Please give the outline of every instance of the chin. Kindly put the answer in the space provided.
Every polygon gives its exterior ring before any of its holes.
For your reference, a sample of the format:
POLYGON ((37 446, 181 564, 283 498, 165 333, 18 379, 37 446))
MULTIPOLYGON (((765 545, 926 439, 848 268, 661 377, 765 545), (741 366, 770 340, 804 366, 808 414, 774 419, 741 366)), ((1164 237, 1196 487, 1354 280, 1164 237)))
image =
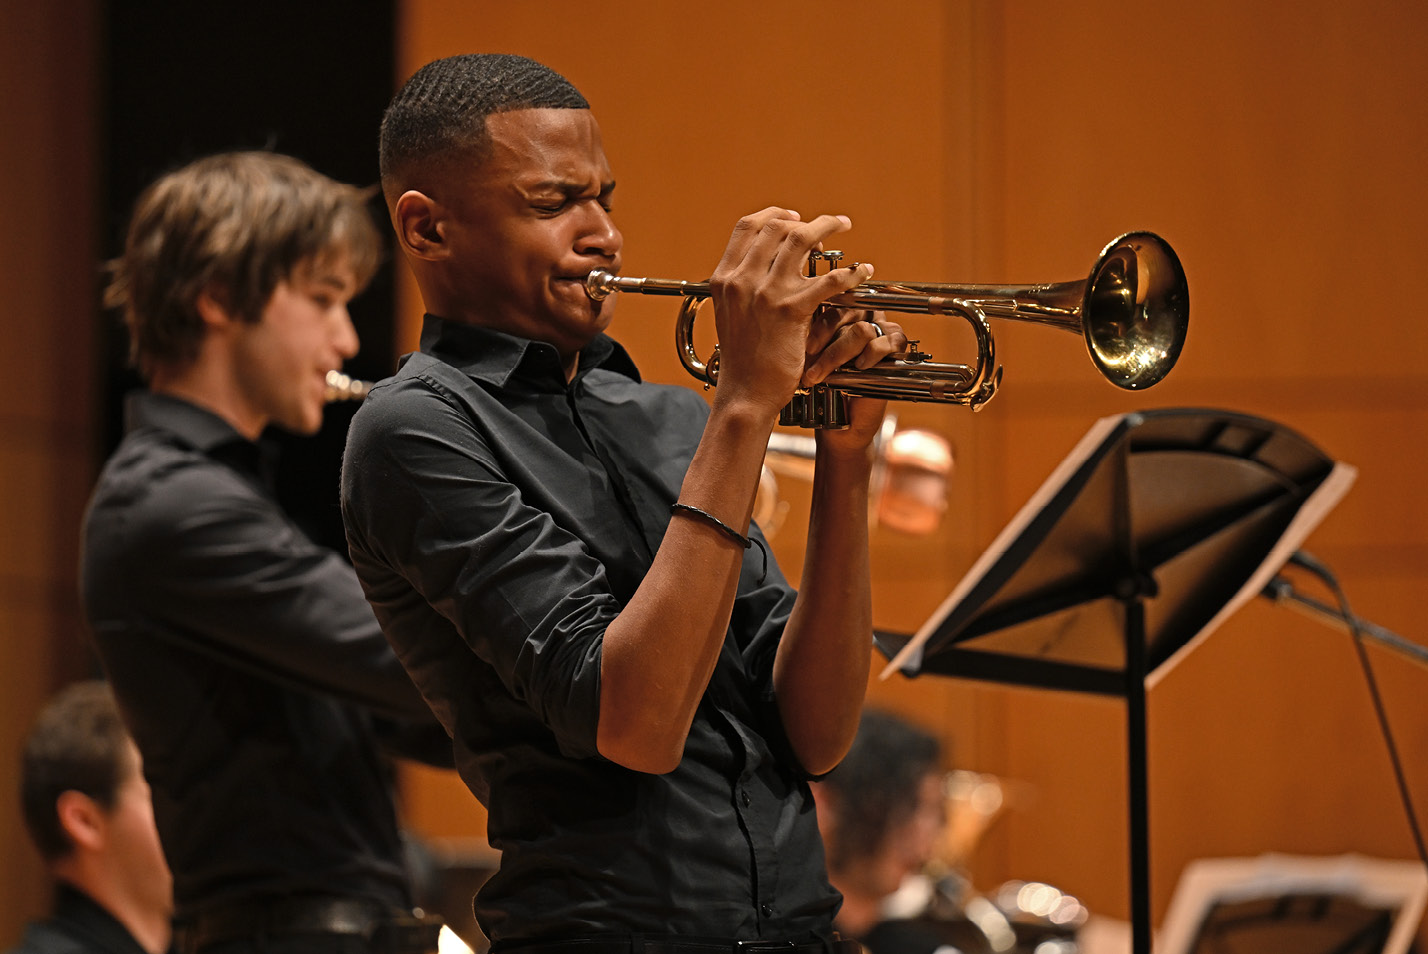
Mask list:
POLYGON ((324 418, 321 409, 317 409, 298 414, 291 415, 273 422, 281 428, 293 434, 301 436, 314 436, 321 430, 324 418))

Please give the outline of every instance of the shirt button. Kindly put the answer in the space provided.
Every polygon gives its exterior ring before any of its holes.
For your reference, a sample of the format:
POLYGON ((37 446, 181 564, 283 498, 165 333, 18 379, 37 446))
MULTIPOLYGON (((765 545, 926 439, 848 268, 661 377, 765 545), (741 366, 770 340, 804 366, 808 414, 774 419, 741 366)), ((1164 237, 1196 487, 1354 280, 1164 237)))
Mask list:
POLYGON ((773 910, 770 904, 765 903, 760 905, 760 912, 765 918, 773 916, 773 910))
POLYGON ((751 798, 747 790, 742 790, 740 795, 743 806, 748 807, 751 803, 751 798))

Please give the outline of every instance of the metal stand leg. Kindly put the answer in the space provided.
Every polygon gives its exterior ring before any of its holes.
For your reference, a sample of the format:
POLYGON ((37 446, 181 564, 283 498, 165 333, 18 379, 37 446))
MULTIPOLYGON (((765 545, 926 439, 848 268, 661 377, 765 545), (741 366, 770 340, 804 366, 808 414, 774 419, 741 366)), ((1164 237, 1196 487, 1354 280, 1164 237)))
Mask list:
POLYGON ((1146 720, 1146 661, 1144 605, 1141 599, 1125 600, 1127 657, 1126 678, 1128 765, 1129 784, 1128 793, 1132 939, 1132 954, 1151 954, 1151 910, 1149 880, 1147 737, 1146 720))

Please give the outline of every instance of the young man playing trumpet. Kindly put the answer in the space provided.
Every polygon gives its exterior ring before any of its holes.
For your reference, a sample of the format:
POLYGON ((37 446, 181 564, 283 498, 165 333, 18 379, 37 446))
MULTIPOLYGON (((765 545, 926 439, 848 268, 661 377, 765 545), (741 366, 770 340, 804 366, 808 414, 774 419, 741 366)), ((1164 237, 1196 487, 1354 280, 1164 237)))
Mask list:
POLYGON ((376 269, 381 245, 362 192, 328 179, 290 156, 254 152, 209 156, 164 176, 140 197, 107 297, 124 312, 137 362, 150 387, 128 401, 128 432, 102 472, 86 517, 82 571, 85 607, 100 656, 144 759, 160 835, 173 872, 181 954, 422 952, 435 949, 436 927, 411 923, 411 889, 379 736, 383 726, 414 724, 430 759, 450 757, 445 737, 389 648, 347 562, 307 538, 273 499, 261 434, 269 424, 307 435, 321 426, 328 375, 359 348, 346 306, 376 269))
POLYGON ((471 55, 436 61, 416 73, 392 101, 382 127, 382 182, 397 236, 427 306, 420 351, 370 394, 349 430, 342 499, 353 563, 389 639, 454 739, 460 773, 489 811, 489 839, 503 853, 499 872, 477 894, 476 913, 495 950, 550 954, 732 954, 740 944, 767 943, 788 954, 824 954, 839 896, 828 884, 807 780, 836 766, 855 734, 872 650, 866 511, 872 440, 883 415, 880 402, 855 402, 849 429, 819 434, 806 570, 797 593, 785 583, 750 519, 763 453, 779 410, 795 391, 849 362, 865 367, 904 347, 901 328, 818 311, 820 303, 867 278, 868 265, 805 276, 806 256, 849 221, 770 208, 741 219, 711 280, 722 359, 711 408, 691 390, 644 383, 624 350, 607 335, 613 300, 591 302, 582 281, 593 268, 619 271, 624 240, 611 215, 614 180, 590 106, 563 77, 521 56, 471 55))

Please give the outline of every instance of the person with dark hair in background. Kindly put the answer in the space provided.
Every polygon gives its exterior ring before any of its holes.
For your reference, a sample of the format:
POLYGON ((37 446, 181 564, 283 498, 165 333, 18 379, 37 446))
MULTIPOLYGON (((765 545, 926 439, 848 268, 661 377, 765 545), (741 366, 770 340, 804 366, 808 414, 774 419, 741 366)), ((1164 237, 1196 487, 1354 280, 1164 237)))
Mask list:
MULTIPOLYGON (((869 710, 864 713, 854 743, 841 765, 814 785, 819 824, 826 850, 830 880, 845 899, 835 922, 842 933, 861 940, 872 954, 899 954, 923 948, 906 946, 907 926, 887 921, 884 905, 909 876, 922 872, 935 857, 947 822, 941 747, 936 737, 892 713, 869 710)), ((945 932, 925 952, 947 943, 945 932)))
POLYGON ((1076 900, 1045 884, 1008 881, 992 898, 978 895, 964 866, 971 848, 999 807, 1003 793, 1000 780, 970 772, 947 772, 939 739, 913 723, 889 712, 865 711, 853 746, 838 768, 814 784, 819 823, 826 847, 830 880, 845 898, 835 923, 841 932, 860 940, 870 954, 1024 954, 1074 951, 1085 911, 1076 900), (1031 907, 1026 907, 1018 888, 1030 887, 1031 907), (1056 918, 1041 904, 1060 908, 1056 918))
POLYGON ((427 306, 420 351, 371 393, 350 427, 343 471, 343 506, 353 563, 389 639, 454 739, 462 778, 489 810, 488 832, 501 866, 476 896, 475 911, 495 951, 534 954, 730 954, 737 951, 827 954, 839 898, 827 881, 808 780, 834 767, 854 738, 872 650, 867 518, 871 444, 883 416, 881 401, 853 401, 848 429, 819 432, 805 572, 798 592, 786 583, 750 520, 761 463, 779 410, 795 393, 849 362, 864 368, 905 347, 901 327, 860 312, 821 311, 820 304, 872 274, 867 264, 807 276, 808 254, 851 223, 772 207, 741 219, 711 280, 721 354, 712 407, 690 389, 644 383, 626 351, 606 334, 614 301, 592 302, 583 282, 593 268, 619 271, 623 240, 611 217, 614 180, 589 103, 563 76, 524 57, 476 53, 435 61, 413 75, 386 110, 381 133, 382 184, 398 238, 427 306))
POLYGON ((162 954, 171 948, 172 882, 155 827, 149 789, 141 772, 141 756, 125 729, 108 685, 98 680, 72 684, 55 695, 39 713, 24 742, 19 775, 20 801, 26 827, 57 886, 52 917, 30 925, 22 941, 9 954, 162 954))
POLYGON ((127 434, 103 469, 86 514, 82 563, 83 599, 99 655, 144 759, 160 834, 173 872, 179 945, 186 952, 434 951, 438 926, 415 915, 383 744, 449 766, 450 743, 387 644, 348 562, 308 539, 272 498, 270 461, 259 437, 269 425, 308 435, 320 428, 330 374, 356 353, 359 343, 346 307, 376 270, 382 246, 362 191, 330 180, 293 158, 263 151, 208 156, 162 177, 140 196, 107 292, 107 303, 123 309, 135 361, 149 385, 127 404, 127 434))

